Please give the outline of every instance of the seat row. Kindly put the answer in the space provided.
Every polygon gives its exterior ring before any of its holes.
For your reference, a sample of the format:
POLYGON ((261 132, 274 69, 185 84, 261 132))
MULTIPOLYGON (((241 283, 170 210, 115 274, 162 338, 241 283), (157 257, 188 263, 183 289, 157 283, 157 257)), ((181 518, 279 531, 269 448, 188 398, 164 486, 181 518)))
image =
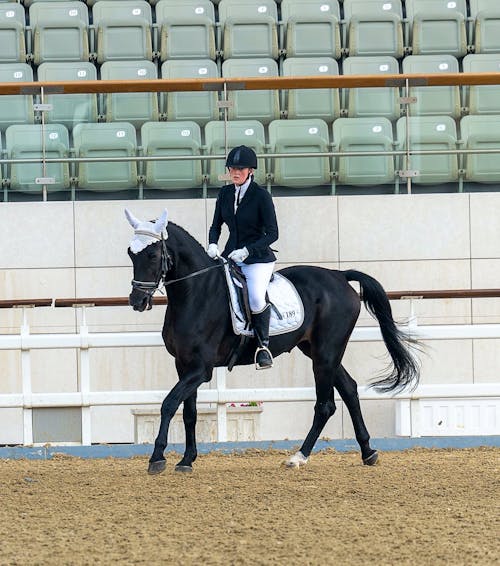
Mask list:
POLYGON ((24 7, 17 2, 0 3, 0 62, 20 62, 33 58, 35 64, 54 61, 86 61, 93 57, 100 63, 109 60, 140 59, 159 59, 238 58, 267 57, 277 60, 280 56, 295 57, 325 56, 339 59, 345 52, 352 56, 375 55, 388 55, 400 58, 410 51, 414 54, 447 54, 463 57, 472 49, 477 53, 500 52, 500 15, 497 8, 497 0, 470 0, 470 18, 467 12, 466 0, 406 0, 404 14, 402 0, 343 0, 342 16, 338 0, 282 0, 279 6, 272 0, 220 0, 216 10, 211 0, 159 0, 153 8, 146 0, 98 0, 90 8, 83 2, 75 0, 56 2, 34 2, 29 7, 29 24, 27 28, 24 7))
MULTIPOLYGON (((407 111, 400 101, 400 89, 395 87, 372 87, 345 89, 294 89, 282 92, 275 90, 246 91, 229 90, 227 96, 229 104, 227 115, 229 120, 256 119, 266 124, 285 115, 290 118, 320 118, 329 123, 341 116, 356 117, 382 116, 394 121, 407 111)), ((61 123, 70 130, 78 123, 102 120, 131 122, 137 129, 145 122, 163 119, 174 120, 193 120, 202 126, 209 121, 225 117, 219 103, 220 96, 215 90, 206 92, 124 93, 102 95, 90 94, 48 94, 43 101, 52 107, 44 113, 44 120, 49 123, 61 123)), ((457 119, 464 113, 479 114, 500 114, 500 85, 480 85, 461 88, 457 86, 411 86, 409 95, 415 99, 408 109, 409 115, 448 115, 457 119)), ((68 63, 42 63, 38 68, 38 80, 43 81, 75 81, 96 80, 97 68, 90 62, 68 63)), ((36 116, 31 95, 0 95, 0 132, 14 124, 33 123, 36 116)), ((157 66, 152 61, 108 61, 101 66, 101 79, 118 80, 157 79, 157 66)), ((175 79, 219 77, 217 66, 212 60, 172 60, 161 64, 161 78, 175 79)), ((340 72, 337 62, 330 58, 291 58, 283 61, 282 76, 311 75, 336 75, 340 72)), ((391 57, 347 57, 343 63, 344 74, 398 74, 398 61, 391 57)), ((407 56, 403 61, 403 72, 408 73, 436 73, 459 72, 458 61, 452 56, 407 56)), ((241 60, 235 59, 223 62, 223 76, 278 76, 278 64, 272 59, 241 60)), ((497 71, 500 67, 500 55, 480 55, 470 54, 463 59, 463 69, 468 72, 497 71)), ((0 65, 0 82, 29 82, 33 80, 33 69, 25 63, 0 65)))
POLYGON ((3 170, 4 182, 13 190, 38 194, 45 183, 49 191, 60 191, 74 186, 78 189, 94 191, 115 191, 139 187, 168 190, 178 190, 222 185, 224 170, 224 156, 229 148, 242 144, 252 147, 260 157, 256 175, 256 181, 272 186, 304 187, 344 185, 366 187, 398 183, 400 170, 411 176, 414 183, 428 187, 462 179, 469 182, 500 183, 500 160, 494 150, 500 153, 500 115, 490 116, 464 116, 459 123, 459 138, 455 121, 448 116, 400 118, 397 123, 395 136, 390 122, 384 118, 340 118, 330 127, 321 119, 301 120, 275 120, 268 125, 268 142, 264 126, 258 121, 208 122, 204 129, 204 143, 199 125, 190 121, 145 123, 141 129, 141 145, 137 144, 136 129, 129 123, 78 124, 73 131, 73 141, 70 147, 68 130, 61 124, 53 124, 43 128, 37 125, 18 125, 7 128, 5 153, 10 161, 43 157, 57 159, 73 156, 82 160, 75 165, 61 162, 35 163, 12 163, 3 170), (458 148, 477 151, 459 158, 454 152, 458 148), (266 154, 288 154, 293 157, 267 157, 266 154), (408 151, 425 151, 419 155, 408 151), (98 157, 101 161, 84 161, 98 157), (200 156, 213 157, 204 161, 200 156))

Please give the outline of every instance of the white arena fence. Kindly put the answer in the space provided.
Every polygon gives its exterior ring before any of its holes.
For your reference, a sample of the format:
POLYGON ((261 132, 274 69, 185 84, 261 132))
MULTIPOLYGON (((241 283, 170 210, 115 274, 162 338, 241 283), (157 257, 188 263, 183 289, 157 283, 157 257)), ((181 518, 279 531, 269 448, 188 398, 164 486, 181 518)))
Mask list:
MULTIPOLYGON (((16 350, 21 352, 22 393, 0 394, 0 408, 21 408, 23 412, 23 442, 24 446, 33 444, 32 408, 48 408, 77 407, 81 409, 82 445, 91 445, 91 427, 90 408, 98 406, 142 405, 160 405, 168 391, 159 390, 119 391, 91 391, 90 350, 96 348, 164 347, 161 332, 89 332, 85 314, 87 308, 97 306, 118 306, 127 304, 127 298, 85 299, 0 301, 0 308, 23 308, 23 321, 19 334, 0 335, 0 350, 16 350), (79 353, 80 378, 78 391, 59 393, 36 393, 32 392, 31 351, 45 349, 77 349, 79 353), (77 333, 31 334, 27 318, 28 308, 49 306, 82 308, 82 321, 77 333)), ((414 391, 391 396, 398 401, 396 408, 396 435, 401 436, 455 435, 457 426, 467 434, 500 434, 500 381, 495 383, 421 385, 414 391), (431 415, 449 410, 450 404, 455 406, 459 422, 452 422, 438 431, 426 430, 425 412, 431 415)), ((216 404, 218 442, 227 441, 227 404, 249 402, 292 402, 315 401, 315 387, 265 388, 249 388, 227 389, 226 384, 226 368, 216 368, 215 373, 215 389, 199 389, 197 402, 216 404)), ((410 316, 408 325, 400 328, 412 337, 427 340, 500 339, 500 324, 418 325, 416 317, 410 316)), ((415 291, 403 293, 388 293, 391 299, 500 297, 500 289, 465 291, 415 291)), ((350 341, 370 342, 383 340, 378 327, 355 327, 350 341)), ((361 385, 358 389, 360 400, 388 399, 387 395, 381 395, 361 385)))

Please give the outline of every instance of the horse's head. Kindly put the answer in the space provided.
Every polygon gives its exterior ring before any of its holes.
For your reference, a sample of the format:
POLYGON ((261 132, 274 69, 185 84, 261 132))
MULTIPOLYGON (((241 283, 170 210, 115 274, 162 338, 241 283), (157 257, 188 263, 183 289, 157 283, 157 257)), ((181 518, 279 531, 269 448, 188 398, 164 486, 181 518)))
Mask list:
POLYGON ((141 312, 152 307, 152 297, 161 282, 165 277, 169 268, 169 255, 166 247, 168 214, 166 208, 156 221, 139 221, 127 208, 124 213, 135 232, 128 249, 128 254, 133 264, 133 270, 132 291, 129 297, 129 304, 136 310, 141 312))

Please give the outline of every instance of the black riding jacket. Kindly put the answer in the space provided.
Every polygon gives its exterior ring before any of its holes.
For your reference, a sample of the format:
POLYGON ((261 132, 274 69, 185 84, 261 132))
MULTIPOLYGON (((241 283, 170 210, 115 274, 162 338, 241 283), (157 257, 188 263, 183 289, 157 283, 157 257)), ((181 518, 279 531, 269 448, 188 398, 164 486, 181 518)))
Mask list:
POLYGON ((229 231, 229 237, 222 255, 226 258, 233 251, 244 247, 248 249, 249 255, 244 264, 274 262, 276 258, 270 245, 278 239, 278 229, 274 205, 270 194, 256 183, 252 181, 242 199, 235 214, 234 210, 235 184, 225 186, 220 189, 216 204, 212 225, 209 231, 209 243, 217 243, 220 236, 222 224, 227 224, 229 231))

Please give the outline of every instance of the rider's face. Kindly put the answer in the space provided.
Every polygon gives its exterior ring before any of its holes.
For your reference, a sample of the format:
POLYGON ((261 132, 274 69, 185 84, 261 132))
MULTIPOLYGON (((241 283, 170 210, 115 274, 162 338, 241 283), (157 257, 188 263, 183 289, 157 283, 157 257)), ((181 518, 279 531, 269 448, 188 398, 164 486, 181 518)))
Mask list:
POLYGON ((248 177, 253 171, 251 168, 229 167, 229 172, 231 180, 234 184, 241 185, 246 181, 248 177))

